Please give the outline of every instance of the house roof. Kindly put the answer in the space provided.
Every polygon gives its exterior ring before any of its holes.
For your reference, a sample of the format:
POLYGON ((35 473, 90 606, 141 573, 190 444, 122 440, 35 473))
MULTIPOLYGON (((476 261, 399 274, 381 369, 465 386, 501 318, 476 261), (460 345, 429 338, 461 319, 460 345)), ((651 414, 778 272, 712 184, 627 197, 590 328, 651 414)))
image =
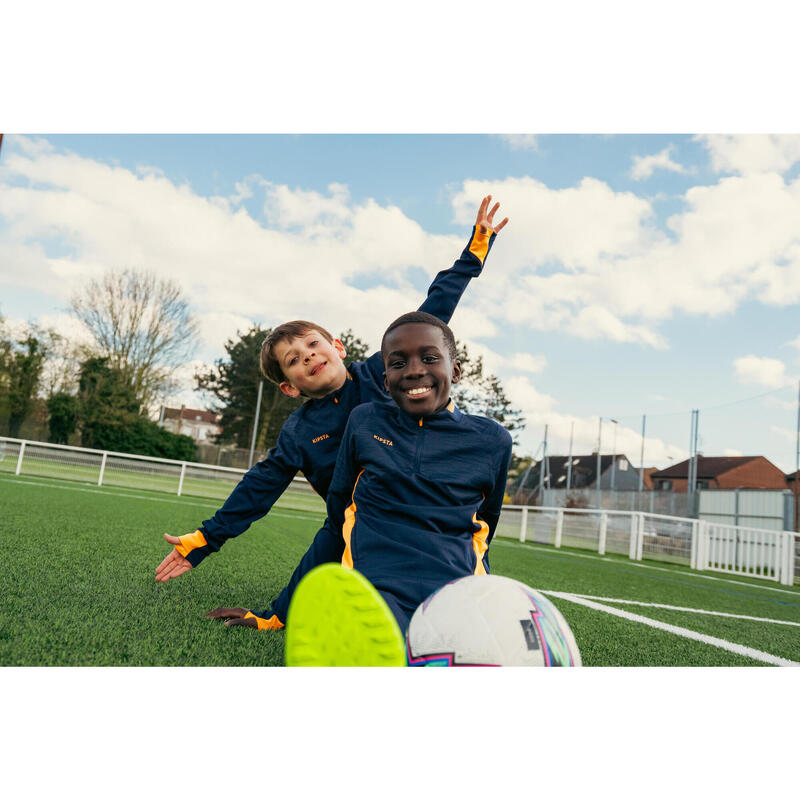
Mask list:
MULTIPOLYGON (((697 479, 704 479, 714 478, 744 464, 761 457, 758 456, 714 457, 698 456, 697 461, 697 479)), ((652 473, 651 477, 656 479, 663 478, 688 478, 689 459, 662 470, 652 473)))
MULTIPOLYGON (((596 481, 597 467, 597 454, 572 455, 572 464, 571 487, 576 488, 590 485, 596 481)), ((547 456, 550 479, 546 488, 562 488, 566 486, 566 478, 568 470, 569 456, 547 456)), ((527 475, 523 474, 520 479, 524 478, 524 487, 530 489, 538 486, 541 460, 533 465, 527 475)), ((609 454, 600 456, 600 472, 602 476, 611 466, 614 456, 609 454)), ((616 454, 617 463, 624 459, 630 461, 622 454, 616 454)))
POLYGON ((198 421, 213 424, 218 424, 221 419, 221 414, 211 411, 200 409, 194 409, 183 407, 181 409, 164 407, 164 419, 179 419, 187 421, 198 421))

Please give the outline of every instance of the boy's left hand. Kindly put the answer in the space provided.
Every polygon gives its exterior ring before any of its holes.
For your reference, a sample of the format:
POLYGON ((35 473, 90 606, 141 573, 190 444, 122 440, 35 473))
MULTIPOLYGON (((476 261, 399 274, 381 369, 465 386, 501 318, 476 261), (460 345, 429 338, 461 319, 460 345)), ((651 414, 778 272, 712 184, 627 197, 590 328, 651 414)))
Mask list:
POLYGON ((482 233, 487 233, 492 231, 496 234, 509 222, 508 217, 505 218, 495 226, 492 221, 500 205, 497 201, 487 214, 487 210, 492 199, 492 195, 486 195, 483 199, 479 208, 475 224, 482 233))
POLYGON ((205 614, 205 617, 213 619, 226 619, 225 626, 243 626, 257 628, 258 626, 257 621, 253 616, 245 619, 245 615, 249 613, 249 609, 238 607, 219 607, 205 614))

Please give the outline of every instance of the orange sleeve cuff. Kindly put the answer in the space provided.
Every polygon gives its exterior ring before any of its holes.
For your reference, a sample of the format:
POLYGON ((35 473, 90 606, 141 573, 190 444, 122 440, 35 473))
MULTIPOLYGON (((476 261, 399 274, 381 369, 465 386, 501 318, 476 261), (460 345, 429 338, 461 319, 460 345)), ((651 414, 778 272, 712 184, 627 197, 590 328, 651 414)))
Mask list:
POLYGON ((479 227, 475 225, 475 231, 469 246, 469 251, 479 259, 482 265, 489 250, 489 243, 494 230, 487 228, 483 230, 479 227))
POLYGON ((193 550, 205 546, 207 542, 203 534, 199 529, 193 533, 179 537, 181 544, 175 545, 175 549, 185 558, 193 550))
POLYGON ((257 628, 260 630, 279 630, 285 627, 283 623, 274 615, 267 619, 258 616, 249 611, 248 611, 244 618, 254 618, 257 622, 257 628))

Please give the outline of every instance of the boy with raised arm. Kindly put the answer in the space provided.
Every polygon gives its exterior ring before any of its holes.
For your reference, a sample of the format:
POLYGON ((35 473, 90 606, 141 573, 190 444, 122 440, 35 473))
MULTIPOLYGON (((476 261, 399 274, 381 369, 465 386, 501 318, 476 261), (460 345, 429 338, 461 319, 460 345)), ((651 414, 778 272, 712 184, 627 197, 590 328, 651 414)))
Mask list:
MULTIPOLYGON (((156 580, 163 582, 185 573, 268 512, 299 470, 323 499, 327 496, 341 438, 351 411, 362 403, 387 400, 381 356, 378 352, 365 361, 352 364, 346 370, 342 360, 346 354, 341 342, 315 323, 296 321, 276 327, 265 341, 261 356, 262 371, 288 396, 310 398, 289 417, 268 456, 249 470, 221 508, 194 532, 180 537, 165 535, 165 539, 175 547, 156 569, 156 580)), ((507 218, 495 226, 492 221, 500 203, 489 209, 492 196, 486 196, 481 203, 471 237, 461 256, 449 270, 442 271, 436 276, 420 309, 446 322, 451 316, 470 279, 479 275, 496 236, 507 222, 507 218)), ((276 629, 284 626, 290 593, 284 592, 266 617, 244 609, 222 609, 231 618, 227 624, 241 624, 264 629, 276 629)))
POLYGON ((364 665, 405 663, 403 635, 416 608, 433 592, 453 579, 489 572, 488 548, 500 516, 512 443, 509 432, 492 419, 461 413, 450 399, 451 384, 459 381, 461 373, 452 332, 441 320, 423 312, 412 312, 400 317, 388 327, 381 345, 385 371, 385 385, 394 403, 366 403, 353 410, 345 429, 327 499, 328 518, 290 581, 290 590, 299 583, 289 611, 285 658, 290 665, 364 665), (336 558, 347 569, 312 568, 336 558))

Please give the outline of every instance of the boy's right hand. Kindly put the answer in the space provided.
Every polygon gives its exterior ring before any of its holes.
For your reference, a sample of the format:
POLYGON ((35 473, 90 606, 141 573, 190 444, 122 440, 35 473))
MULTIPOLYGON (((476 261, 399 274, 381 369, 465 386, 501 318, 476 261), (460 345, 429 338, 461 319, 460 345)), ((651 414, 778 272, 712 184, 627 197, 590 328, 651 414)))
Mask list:
MULTIPOLYGON (((165 582, 170 579, 177 577, 192 569, 192 565, 174 548, 158 566, 156 570, 155 580, 158 582, 165 582)), ((180 537, 176 537, 165 533, 164 537, 167 542, 172 545, 177 545, 181 542, 180 537)))
POLYGON ((509 221, 507 216, 495 226, 493 219, 495 214, 499 208, 500 203, 496 202, 489 212, 488 208, 492 199, 492 195, 488 195, 483 198, 477 214, 475 225, 481 233, 485 233, 494 232, 496 235, 509 221))

